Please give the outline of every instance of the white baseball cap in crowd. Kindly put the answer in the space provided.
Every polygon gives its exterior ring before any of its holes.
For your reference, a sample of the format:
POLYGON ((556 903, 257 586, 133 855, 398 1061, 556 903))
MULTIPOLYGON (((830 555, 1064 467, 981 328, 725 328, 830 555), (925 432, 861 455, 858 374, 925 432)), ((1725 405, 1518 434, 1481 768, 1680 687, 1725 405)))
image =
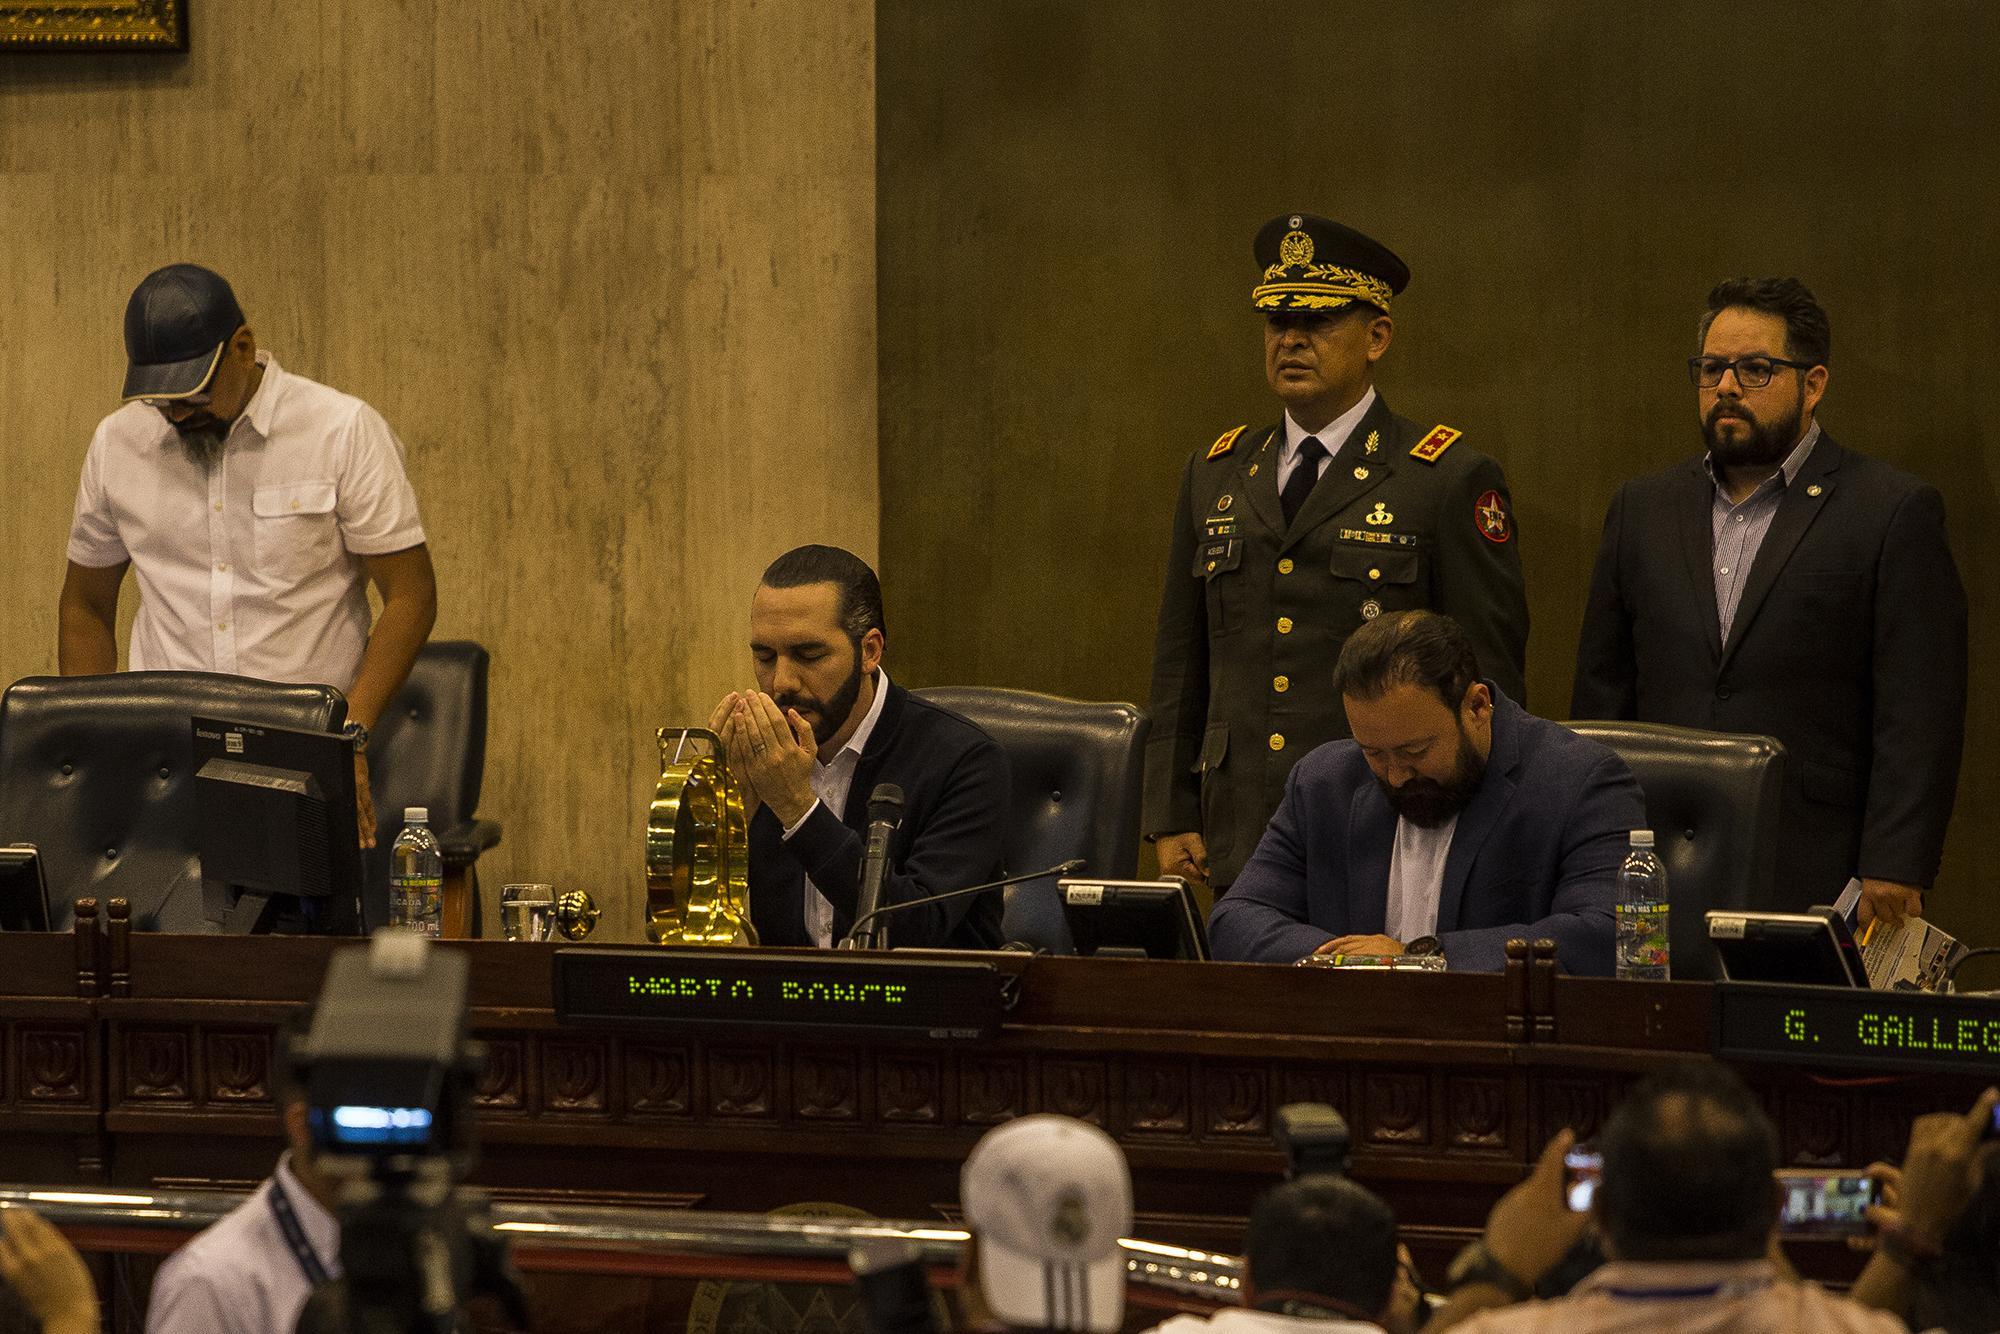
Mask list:
POLYGON ((1072 1118, 1042 1114, 1019 1117, 985 1134, 961 1169, 961 1200, 965 1221, 977 1238, 981 1291, 994 1315, 1011 1326, 1105 1333, 1122 1327, 1126 1266, 1119 1242, 1132 1228, 1132 1184, 1123 1151, 1103 1130, 1072 1118))

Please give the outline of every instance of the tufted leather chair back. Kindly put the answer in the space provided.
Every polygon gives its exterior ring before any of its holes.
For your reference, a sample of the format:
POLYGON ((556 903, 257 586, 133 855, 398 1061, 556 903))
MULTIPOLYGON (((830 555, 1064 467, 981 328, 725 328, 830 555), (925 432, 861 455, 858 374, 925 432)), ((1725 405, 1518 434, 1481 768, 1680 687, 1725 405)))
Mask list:
POLYGON ((0 842, 31 842, 40 848, 50 892, 52 929, 68 930, 78 897, 125 898, 130 904, 137 929, 189 932, 204 930, 200 861, 196 849, 191 717, 201 716, 309 731, 337 730, 345 722, 346 700, 330 686, 285 684, 207 673, 158 672, 22 679, 0 695, 0 842))
POLYGON ((1648 816, 1669 881, 1671 969, 1675 980, 1709 980, 1718 975, 1703 916, 1710 908, 1771 907, 1785 755, 1782 745, 1771 737, 1715 733, 1669 725, 1613 721, 1574 721, 1566 726, 1613 749, 1627 762, 1644 793, 1648 816))
POLYGON ((364 900, 366 919, 371 923, 386 922, 389 855, 406 807, 420 804, 428 809, 431 828, 443 841, 473 822, 482 788, 487 724, 487 688, 490 654, 480 644, 468 641, 433 641, 422 648, 403 687, 379 719, 369 741, 371 783, 377 818, 377 847, 366 854, 367 888, 364 900))
MULTIPOLYGON (((1086 702, 1026 691, 980 687, 940 687, 914 691, 928 701, 961 714, 985 730, 1009 756, 1013 783, 1005 865, 1015 875, 1081 856, 1090 875, 1128 879, 1136 874, 1144 748, 1150 724, 1146 714, 1131 704, 1086 702)), ((1062 953, 1075 952, 1053 878, 1007 888, 1002 928, 1006 938, 1062 953)))

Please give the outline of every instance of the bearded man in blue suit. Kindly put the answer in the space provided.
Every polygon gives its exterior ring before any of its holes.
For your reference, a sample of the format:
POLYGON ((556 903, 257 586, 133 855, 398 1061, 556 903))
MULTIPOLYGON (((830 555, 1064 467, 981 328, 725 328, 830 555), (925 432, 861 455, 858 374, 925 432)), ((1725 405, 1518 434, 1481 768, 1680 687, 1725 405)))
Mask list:
POLYGON ((1442 953, 1453 971, 1499 970, 1508 938, 1553 939, 1563 968, 1576 975, 1613 973, 1615 880, 1632 830, 1645 827, 1644 797, 1626 765, 1611 749, 1525 711, 1480 676, 1471 642, 1456 622, 1433 612, 1413 611, 1378 617, 1348 639, 1334 672, 1353 738, 1321 745, 1294 766, 1278 809, 1241 876, 1213 908, 1212 951, 1219 960, 1290 963, 1315 953, 1373 954, 1442 953))

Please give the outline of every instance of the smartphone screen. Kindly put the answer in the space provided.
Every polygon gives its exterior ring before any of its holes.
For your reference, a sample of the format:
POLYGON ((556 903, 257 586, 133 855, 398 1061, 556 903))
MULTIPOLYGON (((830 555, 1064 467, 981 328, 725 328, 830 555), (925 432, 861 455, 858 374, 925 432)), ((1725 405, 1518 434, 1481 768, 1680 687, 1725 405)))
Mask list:
POLYGON ((1566 1152, 1564 1160, 1565 1172, 1564 1198, 1571 1212, 1586 1212, 1590 1209, 1602 1168, 1601 1154, 1591 1147, 1575 1147, 1566 1152))
POLYGON ((1880 1183, 1860 1172, 1826 1172, 1807 1170, 1783 1170, 1777 1173, 1781 1196, 1780 1228, 1784 1234, 1794 1236, 1825 1236, 1858 1235, 1869 1231, 1866 1210, 1881 1202, 1880 1183))

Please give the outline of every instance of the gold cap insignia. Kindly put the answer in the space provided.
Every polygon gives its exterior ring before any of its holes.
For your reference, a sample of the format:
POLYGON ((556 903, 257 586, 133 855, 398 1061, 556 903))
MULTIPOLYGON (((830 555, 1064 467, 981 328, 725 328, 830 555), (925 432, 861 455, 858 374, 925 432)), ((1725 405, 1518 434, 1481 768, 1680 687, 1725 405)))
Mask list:
POLYGON ((1310 264, 1314 253, 1314 247, 1311 239, 1304 231, 1292 230, 1282 240, 1280 246, 1280 259, 1285 267, 1303 266, 1310 264))
POLYGON ((1394 522, 1394 515, 1386 509, 1386 503, 1377 501, 1374 506, 1372 512, 1365 517, 1365 522, 1372 526, 1385 526, 1394 522))
POLYGON ((1411 456, 1432 465, 1464 432, 1441 424, 1433 428, 1426 437, 1410 450, 1411 456))
POLYGON ((1236 440, 1247 427, 1246 423, 1223 433, 1211 446, 1205 457, 1210 460, 1227 455, 1233 450, 1236 440))

